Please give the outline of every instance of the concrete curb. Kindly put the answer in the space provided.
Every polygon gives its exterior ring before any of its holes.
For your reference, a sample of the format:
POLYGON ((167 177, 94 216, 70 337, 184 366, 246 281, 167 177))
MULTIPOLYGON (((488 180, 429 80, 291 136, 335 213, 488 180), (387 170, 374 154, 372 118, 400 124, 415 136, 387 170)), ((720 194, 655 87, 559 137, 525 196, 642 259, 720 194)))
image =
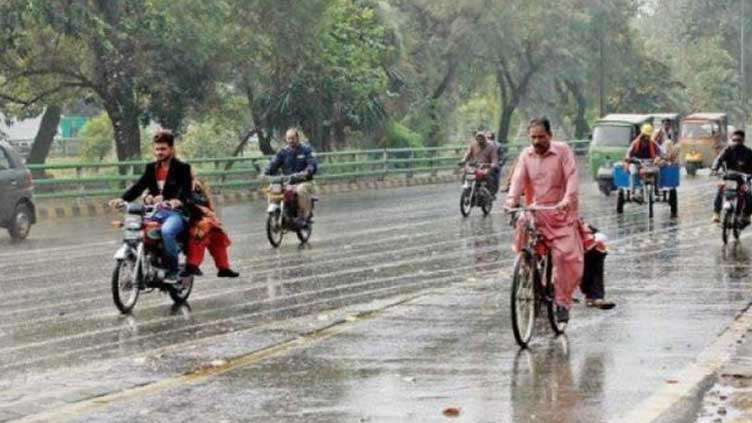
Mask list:
MULTIPOLYGON (((377 180, 375 179, 328 183, 318 183, 318 194, 333 194, 374 190, 378 190, 427 185, 454 182, 459 182, 459 175, 451 174, 447 175, 431 175, 408 178, 377 180)), ((64 204, 52 202, 47 203, 41 202, 37 204, 37 217, 41 221, 82 217, 93 217, 114 214, 113 210, 108 207, 105 199, 99 200, 90 200, 74 204, 64 204)), ((231 191, 223 193, 214 197, 216 204, 234 204, 255 201, 263 201, 267 198, 261 191, 231 191)))
POLYGON ((719 369, 731 360, 737 344, 752 327, 752 304, 742 312, 736 318, 711 345, 701 352, 694 362, 677 374, 674 381, 660 388, 652 396, 636 406, 628 415, 615 417, 609 421, 613 423, 633 423, 637 422, 654 423, 676 423, 690 421, 695 421, 698 412, 702 404, 702 397, 715 381, 719 369))

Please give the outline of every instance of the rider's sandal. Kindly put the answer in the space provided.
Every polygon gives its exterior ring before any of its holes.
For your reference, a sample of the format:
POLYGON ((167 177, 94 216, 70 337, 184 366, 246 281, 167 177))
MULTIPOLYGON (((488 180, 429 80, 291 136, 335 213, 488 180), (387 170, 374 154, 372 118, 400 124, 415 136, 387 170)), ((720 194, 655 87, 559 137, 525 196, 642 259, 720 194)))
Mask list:
POLYGON ((586 302, 586 307, 593 308, 597 308, 603 310, 607 310, 612 309, 617 305, 613 302, 604 300, 605 299, 588 299, 586 302))

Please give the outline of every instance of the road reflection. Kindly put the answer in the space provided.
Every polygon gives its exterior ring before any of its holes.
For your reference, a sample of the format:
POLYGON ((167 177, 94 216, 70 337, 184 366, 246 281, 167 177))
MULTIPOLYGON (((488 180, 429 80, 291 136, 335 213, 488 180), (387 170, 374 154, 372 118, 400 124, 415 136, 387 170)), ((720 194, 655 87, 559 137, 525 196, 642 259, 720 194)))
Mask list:
POLYGON ((535 350, 521 350, 514 359, 511 386, 512 421, 516 423, 539 422, 575 423, 585 421, 604 421, 599 409, 593 409, 584 403, 586 398, 603 397, 605 367, 603 354, 593 353, 586 356, 578 378, 576 380, 572 367, 569 351, 569 342, 565 335, 550 341, 547 345, 535 350))

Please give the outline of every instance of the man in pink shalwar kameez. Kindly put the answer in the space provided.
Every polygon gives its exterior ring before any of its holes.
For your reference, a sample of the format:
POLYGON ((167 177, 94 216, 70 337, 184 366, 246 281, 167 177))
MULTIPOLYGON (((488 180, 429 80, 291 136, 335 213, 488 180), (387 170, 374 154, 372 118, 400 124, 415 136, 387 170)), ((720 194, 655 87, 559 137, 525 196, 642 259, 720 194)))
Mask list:
MULTIPOLYGON (((520 155, 511 180, 511 185, 505 206, 512 208, 519 205, 521 195, 525 192, 525 201, 530 206, 556 206, 558 210, 536 212, 536 220, 538 228, 552 252, 556 293, 557 317, 559 321, 568 321, 573 294, 579 285, 583 274, 584 254, 578 220, 578 175, 574 154, 570 147, 563 143, 551 141, 552 135, 549 122, 545 119, 536 119, 530 122, 529 135, 532 145, 523 151, 520 155)), ((525 245, 524 223, 521 219, 518 225, 514 248, 519 252, 525 245)))

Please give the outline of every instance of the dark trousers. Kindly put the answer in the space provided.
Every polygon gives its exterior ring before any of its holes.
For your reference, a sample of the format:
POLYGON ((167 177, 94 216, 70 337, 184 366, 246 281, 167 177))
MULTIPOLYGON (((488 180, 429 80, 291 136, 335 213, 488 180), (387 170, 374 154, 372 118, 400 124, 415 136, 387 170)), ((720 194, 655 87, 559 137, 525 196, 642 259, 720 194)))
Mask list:
POLYGON ((584 255, 584 271, 581 286, 581 290, 588 300, 601 299, 605 298, 604 277, 604 265, 607 254, 599 251, 596 249, 592 249, 584 255))

